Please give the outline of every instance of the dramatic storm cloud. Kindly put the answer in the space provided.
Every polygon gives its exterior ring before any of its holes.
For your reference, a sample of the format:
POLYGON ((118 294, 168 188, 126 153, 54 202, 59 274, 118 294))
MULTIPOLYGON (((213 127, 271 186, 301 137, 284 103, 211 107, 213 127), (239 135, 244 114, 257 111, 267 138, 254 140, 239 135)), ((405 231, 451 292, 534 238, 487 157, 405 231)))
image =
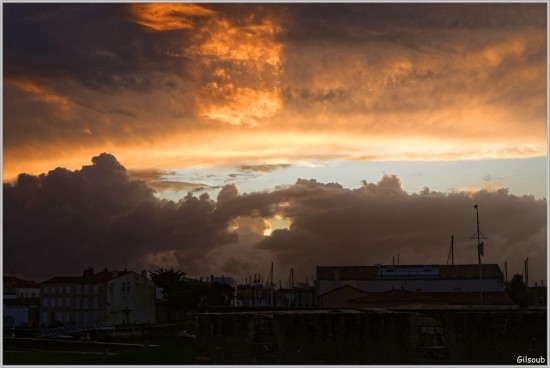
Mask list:
POLYGON ((479 204, 482 230, 488 236, 486 262, 509 263, 510 272, 521 272, 522 259, 529 257, 533 279, 543 279, 546 262, 547 133, 547 4, 539 3, 301 3, 10 3, 3 4, 3 229, 4 269, 30 279, 78 273, 83 267, 145 269, 174 266, 194 276, 223 273, 240 279, 260 271, 265 276, 273 260, 278 279, 285 280, 291 266, 302 280, 314 274, 315 265, 390 263, 398 254, 402 263, 445 263, 452 233, 458 262, 475 263, 475 204, 479 204))
POLYGON ((131 180, 125 168, 111 154, 102 154, 92 159, 93 164, 74 171, 58 168, 40 176, 21 174, 15 184, 4 184, 4 268, 18 275, 40 280, 58 274, 76 274, 86 267, 144 269, 174 266, 194 276, 225 273, 242 281, 248 275, 260 272, 266 274, 271 261, 275 262, 278 277, 284 281, 291 266, 300 279, 311 278, 317 265, 363 265, 390 262, 398 253, 402 264, 446 263, 451 233, 455 238, 455 259, 457 263, 476 263, 475 242, 469 238, 475 233, 475 203, 480 206, 481 230, 488 238, 484 262, 504 264, 507 260, 511 272, 521 272, 522 260, 529 256, 532 279, 544 279, 546 264, 546 201, 529 196, 515 196, 505 190, 445 193, 436 193, 427 188, 419 193, 406 193, 396 176, 386 175, 377 183, 366 183, 358 189, 347 189, 338 184, 317 182, 313 179, 300 179, 295 184, 269 192, 240 194, 236 185, 226 185, 214 201, 205 194, 198 197, 189 194, 177 203, 159 199, 143 181, 131 180), (278 217, 292 223, 288 229, 274 229, 270 236, 264 235, 278 217))
POLYGON ((288 163, 319 159, 376 160, 432 160, 541 157, 546 154, 546 69, 547 22, 544 4, 127 4, 4 4, 4 180, 14 180, 20 172, 40 173, 59 165, 75 170, 96 152, 111 151, 132 170, 169 170, 192 165, 288 163))

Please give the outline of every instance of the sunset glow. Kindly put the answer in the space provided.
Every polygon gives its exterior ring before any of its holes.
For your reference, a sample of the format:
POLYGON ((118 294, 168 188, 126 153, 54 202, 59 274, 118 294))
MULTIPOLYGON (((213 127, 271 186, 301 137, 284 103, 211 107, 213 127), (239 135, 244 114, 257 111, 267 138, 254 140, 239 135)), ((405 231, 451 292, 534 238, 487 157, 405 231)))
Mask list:
MULTIPOLYGON (((547 239, 541 213, 547 194, 547 4, 527 3, 395 3, 198 3, 120 3, 52 4, 10 3, 4 5, 3 181, 16 207, 21 196, 40 205, 14 208, 29 217, 10 217, 24 228, 32 215, 42 222, 61 211, 65 215, 56 224, 90 215, 82 229, 106 229, 95 241, 118 239, 121 244, 140 243, 133 264, 142 267, 188 264, 190 272, 247 272, 276 258, 284 267, 313 266, 311 254, 348 265, 358 258, 340 249, 352 250, 371 262, 388 262, 390 243, 409 247, 410 239, 428 245, 415 229, 429 222, 417 222, 415 210, 441 221, 438 243, 454 230, 454 216, 427 211, 431 198, 437 198, 440 212, 452 212, 458 202, 464 217, 471 216, 469 201, 483 199, 494 205, 491 210, 496 220, 501 203, 509 210, 536 211, 537 224, 524 223, 521 234, 501 233, 494 219, 493 230, 510 249, 529 240, 539 248, 524 251, 540 258, 547 239), (109 192, 117 204, 96 213, 95 205, 79 208, 84 202, 53 196, 56 187, 88 198, 109 192), (387 237, 394 227, 378 221, 377 211, 395 206, 404 218, 387 213, 385 221, 401 220, 396 242, 387 237), (150 232, 137 236, 126 229, 142 226, 150 232)), ((412 245, 400 254, 439 263, 439 249, 416 253, 412 245)), ((74 235, 69 246, 99 247, 74 235)), ((471 231, 468 219, 455 226, 465 234, 471 231)), ((513 258, 516 251, 506 250, 494 262, 513 258)), ((67 229, 58 229, 47 241, 64 244, 57 236, 67 229)), ((35 238, 21 245, 33 250, 35 238)))

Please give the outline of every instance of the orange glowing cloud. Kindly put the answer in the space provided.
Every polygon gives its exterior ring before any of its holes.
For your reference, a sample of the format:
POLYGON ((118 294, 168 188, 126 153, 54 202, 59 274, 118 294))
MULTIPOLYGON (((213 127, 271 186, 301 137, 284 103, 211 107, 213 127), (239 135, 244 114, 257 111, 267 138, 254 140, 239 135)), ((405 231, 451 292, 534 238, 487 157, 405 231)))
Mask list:
POLYGON ((223 92, 223 103, 213 103, 202 106, 201 114, 204 118, 218 120, 234 125, 257 126, 259 120, 270 117, 282 109, 282 103, 279 89, 269 90, 260 90, 248 88, 234 88, 230 85, 219 87, 216 85, 212 86, 207 86, 203 92, 207 94, 211 93, 212 95, 223 92))
POLYGON ((206 83, 198 94, 197 99, 201 116, 207 119, 212 119, 233 125, 256 126, 264 119, 272 116, 282 109, 282 99, 280 89, 280 73, 283 45, 275 38, 280 29, 271 19, 262 20, 259 24, 245 21, 237 25, 225 18, 213 18, 200 29, 194 37, 194 45, 185 50, 185 56, 195 58, 201 65, 202 73, 210 83, 206 83))
POLYGON ((23 91, 33 95, 36 100, 46 103, 55 105, 59 107, 62 111, 67 112, 74 106, 73 102, 68 98, 55 93, 55 92, 48 88, 37 83, 31 81, 25 80, 9 80, 9 79, 4 81, 6 83, 10 83, 18 88, 23 91))
MULTIPOLYGON (((39 174, 61 165, 74 170, 100 152, 111 152, 129 169, 172 169, 186 166, 275 162, 288 164, 319 159, 386 160, 443 160, 542 157, 547 153, 546 26, 529 25, 493 26, 493 16, 478 20, 492 25, 440 27, 440 17, 433 23, 413 22, 406 28, 377 27, 357 17, 350 20, 337 13, 317 18, 299 8, 294 19, 292 7, 242 6, 237 9, 224 6, 181 3, 140 3, 123 5, 133 21, 143 26, 126 30, 146 46, 121 48, 117 39, 112 45, 101 39, 88 45, 94 34, 83 33, 82 54, 94 57, 91 67, 64 72, 72 63, 62 63, 57 75, 45 69, 31 77, 40 64, 26 67, 27 54, 11 64, 4 88, 4 180, 12 180, 20 172, 39 174), (140 62, 128 63, 134 57, 140 62)), ((69 37, 66 57, 78 46, 69 37)))
POLYGON ((164 31, 190 28, 194 27, 192 17, 212 16, 215 12, 198 4, 182 3, 140 3, 130 5, 130 11, 136 17, 135 22, 155 31, 164 31))
POLYGON ((5 152, 3 174, 6 181, 13 180, 19 172, 35 174, 46 172, 57 166, 62 166, 73 170, 78 168, 100 152, 110 152, 130 170, 152 169, 163 170, 171 170, 175 168, 199 166, 238 165, 244 162, 254 163, 277 162, 281 164, 289 164, 312 160, 327 160, 338 159, 375 161, 386 160, 417 160, 426 161, 491 158, 526 158, 543 156, 546 152, 546 142, 516 147, 513 141, 497 143, 493 142, 484 142, 481 138, 474 144, 468 140, 444 140, 440 139, 428 140, 413 140, 409 137, 383 136, 370 136, 369 145, 364 143, 369 139, 364 135, 346 131, 320 132, 290 131, 278 131, 259 128, 252 130, 244 129, 236 131, 229 127, 224 129, 177 133, 173 136, 123 145, 114 143, 105 143, 77 148, 67 148, 60 144, 49 147, 19 148, 5 152))
POLYGON ((282 44, 275 40, 275 36, 280 32, 280 28, 274 24, 271 20, 266 20, 261 24, 235 25, 231 23, 229 19, 214 19, 206 25, 206 27, 196 35, 196 39, 203 41, 188 50, 191 55, 199 55, 207 60, 205 62, 221 61, 219 60, 250 63, 259 69, 263 69, 267 65, 279 68, 281 61, 282 44))

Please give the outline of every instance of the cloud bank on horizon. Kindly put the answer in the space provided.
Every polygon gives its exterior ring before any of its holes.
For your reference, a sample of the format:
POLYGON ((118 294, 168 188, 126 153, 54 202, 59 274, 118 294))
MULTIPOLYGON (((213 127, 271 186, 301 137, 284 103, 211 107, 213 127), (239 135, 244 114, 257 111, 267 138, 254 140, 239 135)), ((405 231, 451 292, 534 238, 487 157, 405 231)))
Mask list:
POLYGON ((9 4, 4 4, 4 89, 3 94, 4 180, 14 180, 20 172, 39 174, 59 165, 74 170, 98 152, 113 152, 131 170, 170 170, 191 165, 287 163, 316 159, 381 160, 443 160, 541 157, 547 155, 546 128, 547 33, 546 4, 125 4, 9 4))
POLYGON ((451 233, 455 235, 455 263, 477 263, 474 243, 470 238, 475 231, 474 203, 480 206, 482 231, 489 237, 483 262, 503 264, 507 260, 510 274, 520 273, 525 257, 530 259, 532 280, 545 279, 547 253, 546 201, 529 196, 514 196, 506 190, 440 193, 425 189, 418 193, 407 193, 402 189, 400 178, 387 174, 376 183, 366 183, 358 189, 349 189, 334 183, 322 183, 312 179, 300 179, 292 185, 267 192, 240 194, 236 185, 225 185, 214 200, 205 193, 197 197, 190 194, 176 202, 157 198, 144 181, 130 179, 127 171, 113 155, 104 153, 92 159, 92 164, 73 171, 59 168, 38 176, 21 174, 15 183, 3 185, 4 213, 4 270, 19 276, 42 280, 59 274, 70 275, 79 274, 84 267, 120 269, 154 270, 160 267, 177 267, 192 276, 224 274, 242 281, 247 275, 266 272, 273 260, 278 279, 285 280, 291 266, 302 281, 314 275, 316 265, 364 265, 389 262, 399 253, 402 264, 442 264, 446 262, 451 233), (291 223, 290 227, 266 232, 274 219, 286 219, 291 223))

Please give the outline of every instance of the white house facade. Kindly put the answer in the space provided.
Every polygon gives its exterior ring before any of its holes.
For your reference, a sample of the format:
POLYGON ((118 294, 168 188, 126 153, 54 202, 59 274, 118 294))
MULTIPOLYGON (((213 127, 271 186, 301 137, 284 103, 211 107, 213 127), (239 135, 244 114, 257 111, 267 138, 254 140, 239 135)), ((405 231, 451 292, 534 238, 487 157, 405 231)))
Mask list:
POLYGON ((122 324, 143 324, 155 322, 155 307, 156 285, 146 277, 146 273, 139 274, 135 272, 131 271, 120 275, 114 274, 112 279, 107 282, 107 289, 106 306, 107 322, 117 325, 122 324))

